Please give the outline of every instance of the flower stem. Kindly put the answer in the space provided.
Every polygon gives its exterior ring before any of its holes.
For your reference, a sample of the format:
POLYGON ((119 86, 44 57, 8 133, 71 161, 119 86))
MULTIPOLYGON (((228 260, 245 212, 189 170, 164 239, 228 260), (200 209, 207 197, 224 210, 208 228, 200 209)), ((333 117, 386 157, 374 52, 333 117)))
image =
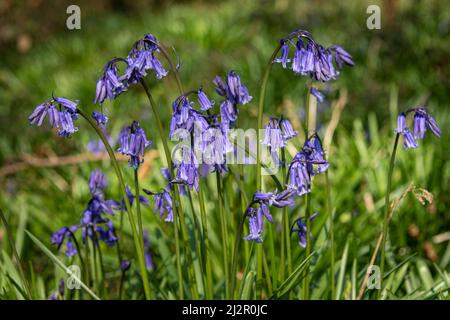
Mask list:
POLYGON ((210 260, 209 253, 209 245, 208 228, 207 224, 208 224, 205 207, 202 182, 200 178, 199 185, 199 199, 201 215, 202 231, 203 235, 204 249, 204 255, 203 257, 205 266, 206 274, 206 288, 205 293, 206 299, 213 299, 212 277, 212 273, 210 260))
POLYGON ((138 259, 139 267, 141 272, 141 276, 143 284, 145 296, 146 299, 150 299, 151 297, 150 289, 147 272, 146 268, 143 248, 139 240, 139 237, 129 201, 128 196, 126 193, 125 185, 121 170, 112 148, 109 143, 104 134, 91 119, 87 116, 78 108, 78 113, 86 120, 95 131, 99 137, 102 141, 107 151, 116 174, 118 179, 122 194, 125 204, 127 213, 132 231, 135 248, 138 259))
POLYGON ((228 260, 228 250, 227 248, 228 238, 226 220, 225 218, 223 204, 224 199, 223 198, 223 192, 221 184, 221 178, 220 173, 216 170, 216 177, 217 189, 219 201, 219 214, 221 227, 222 239, 222 244, 223 260, 224 268, 225 284, 226 298, 230 298, 230 282, 228 260))
POLYGON ((271 69, 272 69, 273 61, 281 48, 281 44, 279 44, 273 53, 265 69, 261 84, 260 91, 259 103, 258 107, 257 128, 257 173, 256 190, 261 191, 261 173, 260 142, 260 130, 262 126, 262 119, 267 85, 271 69))
POLYGON ((330 237, 330 275, 331 297, 332 300, 335 299, 335 253, 334 230, 334 211, 331 210, 331 185, 329 180, 328 169, 325 173, 326 185, 326 190, 327 196, 326 203, 327 213, 329 217, 330 237))
MULTIPOLYGON (((188 234, 185 217, 181 204, 181 200, 179 194, 178 189, 175 185, 171 190, 171 192, 174 202, 175 215, 179 217, 180 221, 182 239, 186 252, 189 276, 191 285, 191 292, 194 299, 198 298, 197 285, 195 279, 195 274, 192 262, 193 261, 190 246, 188 239, 188 234)), ((158 130, 164 147, 165 154, 171 177, 174 177, 173 167, 167 141, 157 107, 148 87, 143 79, 141 83, 147 96, 157 123, 158 130)), ((177 266, 181 268, 181 261, 177 261, 177 266)), ((183 275, 180 268, 178 271, 178 276, 183 275)), ((180 286, 183 280, 179 279, 180 286)), ((175 245, 179 248, 179 243, 175 245)), ((178 254, 177 259, 181 258, 178 254)), ((180 292, 181 294, 182 289, 181 287, 180 292)))
POLYGON ((397 132, 391 156, 388 174, 387 187, 386 191, 385 200, 383 228, 383 237, 381 249, 380 277, 380 289, 378 292, 378 299, 380 299, 382 294, 382 283, 384 274, 385 262, 385 252, 386 242, 388 235, 389 216, 390 202, 390 196, 392 181, 393 169, 394 169, 396 153, 398 145, 399 137, 400 136, 397 132))
POLYGON ((135 199, 137 212, 138 228, 141 243, 142 247, 144 242, 143 237, 143 227, 141 210, 140 203, 140 195, 139 182, 138 171, 136 168, 134 171, 135 191, 135 199))

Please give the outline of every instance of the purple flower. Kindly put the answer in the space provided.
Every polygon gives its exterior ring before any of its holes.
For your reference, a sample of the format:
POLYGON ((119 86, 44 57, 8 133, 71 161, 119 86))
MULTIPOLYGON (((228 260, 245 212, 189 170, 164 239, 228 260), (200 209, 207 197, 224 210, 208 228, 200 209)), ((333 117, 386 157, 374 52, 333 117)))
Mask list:
POLYGON ((144 130, 140 127, 138 122, 133 121, 132 125, 124 128, 119 135, 119 139, 120 147, 117 151, 130 157, 129 159, 129 163, 136 171, 142 162, 143 164, 145 150, 151 143, 151 141, 147 140, 144 130))
POLYGON ((404 139, 404 149, 418 148, 417 139, 423 139, 428 128, 438 139, 441 133, 440 129, 436 121, 428 112, 426 107, 418 107, 410 109, 405 112, 400 113, 397 119, 397 127, 395 131, 398 134, 403 135, 404 139), (414 112, 413 129, 414 135, 411 131, 407 126, 406 121, 407 115, 412 112, 414 112))
POLYGON ((183 139, 187 138, 190 133, 194 130, 194 126, 199 126, 202 131, 209 126, 207 121, 205 117, 199 112, 192 107, 193 102, 192 104, 185 95, 180 96, 173 102, 172 107, 173 110, 170 125, 169 136, 171 139, 176 136, 181 137, 179 138, 183 139))
MULTIPOLYGON (((297 228, 293 228, 290 232, 297 232, 299 239, 299 245, 304 248, 306 247, 307 243, 307 225, 305 222, 306 219, 307 218, 303 217, 298 219, 295 223, 297 226, 297 228)), ((309 217, 310 221, 313 221, 314 219, 318 214, 319 213, 315 213, 309 217)), ((312 238, 312 233, 310 233, 310 238, 312 238)))
POLYGON ((29 117, 28 119, 31 125, 41 126, 48 113, 49 122, 51 127, 58 128, 58 135, 64 137, 69 137, 79 129, 74 126, 73 121, 77 119, 77 111, 76 107, 79 102, 74 102, 62 97, 52 97, 54 98, 37 106, 29 117))
POLYGON ((306 140, 301 151, 295 155, 290 165, 288 173, 288 188, 292 189, 297 191, 297 195, 301 196, 302 195, 310 192, 311 180, 310 176, 325 172, 328 168, 329 164, 325 159, 325 155, 320 140, 316 134, 314 134, 306 140))
POLYGON ((305 47, 302 39, 299 36, 296 46, 296 50, 294 54, 292 69, 293 69, 294 73, 302 75, 312 74, 314 71, 314 47, 312 42, 308 42, 307 46, 305 47))
POLYGON ((303 30, 296 30, 287 37, 281 40, 282 44, 280 57, 273 61, 282 63, 283 68, 287 68, 287 63, 290 62, 288 45, 293 44, 290 39, 297 37, 297 41, 295 45, 295 51, 292 63, 292 68, 295 73, 303 76, 308 75, 309 77, 319 81, 326 82, 335 79, 339 76, 339 71, 336 70, 335 65, 340 70, 344 64, 345 64, 353 67, 354 63, 351 55, 340 46, 336 45, 326 48, 314 41, 311 33, 303 30))
POLYGON ((287 67, 286 63, 290 62, 290 59, 288 58, 289 48, 289 44, 285 43, 284 43, 281 48, 281 54, 279 58, 274 59, 273 63, 281 63, 283 68, 286 69, 287 67))
POLYGON ((214 106, 214 101, 211 101, 206 95, 203 90, 203 88, 201 88, 197 91, 197 95, 198 101, 201 107, 201 110, 204 111, 208 110, 214 106))
POLYGON ((89 179, 89 188, 92 195, 92 196, 97 197, 103 197, 104 191, 107 185, 107 181, 104 175, 100 170, 96 169, 92 171, 89 179))
POLYGON ((405 112, 401 112, 398 117, 397 120, 397 128, 395 132, 401 134, 403 134, 406 128, 406 114, 405 112))
POLYGON ((336 45, 331 47, 332 51, 333 49, 335 53, 335 61, 339 69, 341 69, 343 64, 345 64, 349 66, 355 66, 352 56, 345 50, 340 46, 336 45))
POLYGON ((198 192, 199 184, 199 178, 200 178, 198 169, 199 165, 197 160, 192 150, 188 147, 182 149, 182 159, 178 161, 175 165, 176 169, 176 176, 172 183, 182 183, 188 186, 191 191, 194 187, 198 192))
POLYGON ((249 96, 247 88, 242 84, 239 75, 234 71, 230 71, 227 77, 227 98, 234 104, 240 104, 244 105, 251 101, 252 97, 249 96))
POLYGON ((94 100, 94 103, 101 105, 107 97, 112 101, 113 100, 124 91, 127 90, 127 86, 118 75, 117 62, 123 59, 118 59, 118 58, 114 58, 108 62, 103 69, 103 73, 98 80, 96 86, 96 92, 94 100))
POLYGON ((263 242, 262 237, 263 225, 263 221, 261 213, 254 208, 252 207, 248 209, 246 213, 249 218, 249 228, 250 234, 242 239, 246 240, 250 240, 259 243, 263 242))
POLYGON ((108 121, 108 117, 102 113, 97 111, 94 111, 91 116, 92 116, 93 119, 96 120, 97 124, 97 126, 101 127, 105 127, 108 121))
POLYGON ((173 205, 172 198, 168 190, 165 189, 161 192, 156 193, 145 189, 143 189, 144 192, 149 195, 154 196, 155 200, 154 211, 155 214, 158 213, 161 219, 165 217, 165 221, 168 222, 173 222, 173 205))
POLYGON ((409 129, 410 128, 405 128, 402 134, 403 134, 404 138, 404 148, 407 149, 417 148, 418 146, 418 145, 413 135, 409 129))
POLYGON ((116 244, 118 240, 117 236, 115 234, 113 224, 111 220, 108 220, 104 226, 97 226, 95 230, 99 235, 99 239, 105 243, 109 246, 112 246, 116 244))
POLYGON ((74 246, 72 241, 73 233, 79 228, 77 227, 79 226, 75 225, 70 227, 63 227, 51 235, 51 244, 55 246, 59 249, 63 244, 66 239, 67 239, 66 244, 66 256, 69 257, 75 256, 77 252, 74 246))
POLYGON ((297 131, 294 130, 291 123, 286 119, 282 119, 281 122, 281 127, 283 132, 283 136, 284 140, 288 140, 293 138, 298 135, 297 131))
POLYGON ((286 143, 283 137, 282 130, 281 131, 279 120, 275 118, 270 118, 265 131, 265 139, 261 142, 264 144, 268 146, 273 150, 278 150, 285 147, 286 143))
POLYGON ((157 79, 161 79, 167 75, 168 71, 164 69, 160 61, 156 58, 154 54, 159 51, 159 45, 155 37, 151 34, 147 34, 141 39, 135 42, 126 59, 127 67, 124 74, 120 79, 126 80, 128 84, 138 83, 146 76, 148 70, 154 70, 157 79))

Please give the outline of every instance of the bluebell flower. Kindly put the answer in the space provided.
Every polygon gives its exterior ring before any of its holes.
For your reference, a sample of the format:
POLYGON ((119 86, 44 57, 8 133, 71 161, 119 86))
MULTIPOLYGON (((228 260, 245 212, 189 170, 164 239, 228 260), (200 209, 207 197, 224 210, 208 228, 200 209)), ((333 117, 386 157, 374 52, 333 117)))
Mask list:
POLYGON ((439 138, 441 133, 440 129, 436 121, 428 112, 426 107, 420 106, 422 107, 416 107, 400 113, 397 119, 397 127, 395 130, 396 133, 402 135, 404 138, 404 145, 403 145, 405 149, 417 148, 418 144, 416 140, 424 138, 425 134, 428 129, 437 137, 439 138), (413 134, 407 125, 406 121, 408 113, 414 113, 413 128, 413 134))
POLYGON ((129 163, 136 171, 140 164, 144 162, 144 157, 145 149, 152 143, 147 138, 143 129, 139 125, 138 121, 133 121, 132 125, 126 127, 120 132, 119 136, 119 140, 120 146, 118 150, 119 153, 129 156, 129 163))
POLYGON ((89 179, 89 188, 92 195, 92 196, 97 197, 103 197, 105 188, 107 187, 107 181, 104 175, 100 170, 96 169, 92 171, 89 179))
POLYGON ((102 104, 107 97, 112 101, 119 95, 127 89, 127 84, 121 78, 118 73, 117 62, 124 59, 114 58, 106 63, 103 69, 103 73, 97 81, 96 88, 96 92, 94 100, 94 104, 102 104))
POLYGON ((153 196, 155 198, 154 211, 155 214, 158 213, 161 219, 165 217, 165 221, 168 222, 173 222, 173 203, 172 198, 169 191, 167 189, 163 189, 163 191, 159 192, 154 192, 144 189, 143 190, 144 192, 149 195, 153 196))
POLYGON ((295 47, 295 52, 292 61, 292 68, 294 73, 305 76, 306 75, 315 80, 326 82, 335 79, 339 76, 339 71, 345 65, 353 66, 354 64, 352 56, 340 46, 336 45, 326 48, 315 41, 309 32, 302 30, 296 30, 290 34, 287 38, 282 39, 281 55, 273 62, 282 62, 283 68, 287 68, 287 63, 290 63, 288 45, 293 44, 290 39, 298 38, 295 47))
POLYGON ((335 61, 339 69, 341 69, 344 63, 345 64, 349 66, 355 66, 352 56, 342 47, 338 45, 335 45, 330 48, 335 51, 335 61))
POLYGON ((48 115, 50 126, 58 129, 58 135, 64 137, 69 137, 79 129, 74 126, 73 121, 77 119, 77 107, 78 102, 74 102, 68 99, 60 97, 53 97, 52 100, 47 101, 37 106, 29 117, 28 119, 31 125, 41 126, 47 115, 48 115))
POLYGON ((244 105, 251 101, 252 97, 248 93, 247 88, 241 82, 239 75, 233 70, 228 73, 227 79, 227 88, 226 86, 227 98, 234 104, 240 104, 244 105))
POLYGON ((201 110, 204 111, 211 109, 214 105, 215 104, 214 101, 210 100, 204 92, 202 87, 197 92, 198 101, 201 107, 201 110))
POLYGON ((296 135, 297 137, 298 132, 294 130, 291 123, 286 119, 282 119, 281 122, 281 126, 283 133, 283 137, 286 141, 295 137, 296 135))
POLYGON ((325 159, 325 155, 320 140, 316 134, 314 134, 306 140, 300 152, 295 155, 289 167, 288 174, 288 182, 287 187, 296 191, 299 196, 310 192, 311 180, 311 176, 321 173, 327 170, 330 164, 325 159))
POLYGON ((110 220, 105 223, 105 224, 101 226, 97 226, 95 230, 99 235, 99 239, 105 243, 109 246, 112 246, 116 244, 118 240, 117 235, 116 237, 113 225, 113 224, 111 220, 110 220))
POLYGON ((199 169, 199 164, 196 158, 194 153, 191 148, 182 148, 182 159, 175 163, 176 172, 176 176, 172 183, 182 183, 186 185, 191 191, 194 187, 198 192, 199 188, 199 181, 200 177, 198 167, 199 169))
POLYGON ((75 255, 76 255, 77 252, 72 241, 73 236, 74 237, 73 233, 78 229, 78 225, 73 225, 75 226, 67 227, 63 227, 51 235, 51 244, 58 247, 58 251, 61 246, 62 246, 65 241, 66 243, 66 249, 65 253, 67 257, 71 257, 75 255))
POLYGON ((143 38, 137 41, 133 46, 126 59, 127 67, 124 74, 121 78, 129 84, 138 83, 147 75, 147 70, 154 70, 157 79, 161 79, 167 75, 168 71, 164 69, 160 61, 156 58, 155 53, 159 51, 159 44, 154 35, 146 34, 143 38))
MULTIPOLYGON (((307 225, 305 221, 307 219, 304 217, 298 219, 295 223, 297 227, 292 229, 291 232, 295 232, 298 234, 299 240, 299 245, 304 248, 306 247, 307 243, 307 225)), ((319 213, 315 213, 309 217, 310 221, 313 221, 314 219, 318 214, 319 213)), ((312 234, 310 231, 310 238, 312 238, 312 234)))
POLYGON ((262 238, 263 224, 263 220, 261 212, 252 207, 251 207, 247 210, 246 214, 249 218, 249 235, 243 238, 245 240, 250 240, 259 243, 263 242, 262 238))
POLYGON ((108 117, 104 114, 100 112, 96 111, 94 111, 91 116, 92 116, 93 119, 96 120, 98 128, 99 127, 105 127, 108 121, 108 117))
POLYGON ((270 118, 265 130, 265 139, 261 142, 264 144, 268 146, 273 150, 278 150, 285 147, 286 143, 284 139, 282 131, 280 127, 280 124, 278 119, 271 117, 273 118, 270 118))
POLYGON ((175 100, 172 105, 172 109, 173 109, 169 132, 169 136, 171 139, 176 136, 184 140, 193 130, 195 125, 199 126, 203 132, 209 125, 206 119, 200 112, 196 110, 192 107, 193 103, 189 101, 189 100, 186 96, 182 95, 175 100))
POLYGON ((305 46, 302 39, 299 36, 296 46, 296 50, 294 54, 293 62, 292 67, 293 71, 297 74, 304 75, 312 74, 314 71, 314 47, 312 42, 310 42, 305 46))
POLYGON ((281 63, 283 68, 286 69, 287 67, 287 63, 291 61, 290 60, 288 57, 289 51, 289 45, 288 43, 284 43, 281 47, 281 53, 279 58, 274 59, 273 63, 281 63))

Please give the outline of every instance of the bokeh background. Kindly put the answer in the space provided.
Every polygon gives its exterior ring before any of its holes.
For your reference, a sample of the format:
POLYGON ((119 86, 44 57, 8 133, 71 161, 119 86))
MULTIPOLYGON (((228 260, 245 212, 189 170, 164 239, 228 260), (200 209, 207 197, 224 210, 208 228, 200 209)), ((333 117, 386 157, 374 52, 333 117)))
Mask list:
MULTIPOLYGON (((443 136, 438 140, 428 134, 417 150, 400 150, 394 175, 394 197, 399 196, 411 182, 433 194, 435 201, 424 206, 409 194, 393 217, 389 247, 388 265, 394 266, 413 253, 417 253, 415 262, 409 266, 410 288, 402 286, 397 294, 410 293, 424 281, 430 286, 439 269, 448 271, 450 260, 450 224, 449 107, 450 7, 448 1, 408 1, 404 0, 366 1, 277 0, 271 1, 140 1, 109 0, 89 1, 1 0, 0 9, 0 203, 16 233, 17 245, 24 258, 32 261, 35 271, 41 273, 43 297, 54 285, 54 271, 46 256, 37 250, 24 235, 24 230, 29 229, 47 244, 50 234, 59 227, 78 219, 89 196, 86 182, 90 171, 97 166, 108 173, 109 163, 91 154, 85 146, 96 137, 85 124, 78 120, 79 132, 69 139, 61 139, 49 129, 29 127, 27 118, 37 104, 55 95, 79 100, 85 110, 92 112, 96 81, 105 62, 115 56, 126 56, 133 42, 145 33, 153 33, 166 47, 173 47, 181 62, 181 76, 186 88, 197 88, 201 85, 214 96, 211 79, 232 69, 238 72, 254 98, 253 102, 241 109, 241 126, 255 127, 259 83, 265 65, 279 39, 297 28, 307 29, 324 45, 340 44, 352 55, 357 66, 343 70, 339 80, 321 88, 327 100, 319 106, 318 128, 324 131, 337 104, 342 108, 329 153, 333 203, 336 208, 338 259, 350 238, 349 263, 354 262, 359 273, 364 271, 380 230, 388 163, 398 112, 417 105, 427 105, 441 126, 443 136), (381 7, 381 30, 368 30, 366 7, 375 3, 381 7), (66 9, 72 3, 81 7, 81 30, 68 30, 66 9)), ((109 130, 113 138, 130 119, 138 119, 155 143, 155 150, 141 174, 146 187, 163 184, 159 171, 163 163, 156 151, 161 148, 144 92, 137 86, 104 107, 110 117, 109 130)), ((284 114, 297 124, 304 118, 305 80, 275 66, 269 84, 265 116, 284 114)), ((176 83, 170 76, 161 82, 149 81, 164 120, 167 124, 171 113, 171 103, 177 96, 176 83)), ((317 212, 323 210, 325 192, 316 199, 317 212)), ((4 231, 0 226, 0 248, 5 246, 4 231)), ((317 237, 325 242, 326 232, 317 237)), ((323 181, 319 180, 317 188, 323 188, 323 181)), ((119 198, 118 189, 110 192, 119 198)), ((254 186, 248 185, 249 197, 254 186)), ((113 173, 107 175, 114 184, 113 173)))

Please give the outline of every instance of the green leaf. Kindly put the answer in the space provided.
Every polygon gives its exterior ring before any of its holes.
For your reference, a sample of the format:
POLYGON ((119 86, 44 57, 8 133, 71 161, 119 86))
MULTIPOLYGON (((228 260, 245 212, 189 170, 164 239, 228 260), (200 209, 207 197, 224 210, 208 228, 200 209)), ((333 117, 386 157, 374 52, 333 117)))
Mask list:
POLYGON ((25 230, 26 233, 30 238, 48 257, 58 266, 64 271, 80 283, 81 287, 83 287, 90 296, 97 300, 101 300, 100 299, 95 293, 90 290, 88 286, 83 283, 70 269, 66 267, 64 263, 60 260, 39 240, 31 233, 27 230, 25 230))

